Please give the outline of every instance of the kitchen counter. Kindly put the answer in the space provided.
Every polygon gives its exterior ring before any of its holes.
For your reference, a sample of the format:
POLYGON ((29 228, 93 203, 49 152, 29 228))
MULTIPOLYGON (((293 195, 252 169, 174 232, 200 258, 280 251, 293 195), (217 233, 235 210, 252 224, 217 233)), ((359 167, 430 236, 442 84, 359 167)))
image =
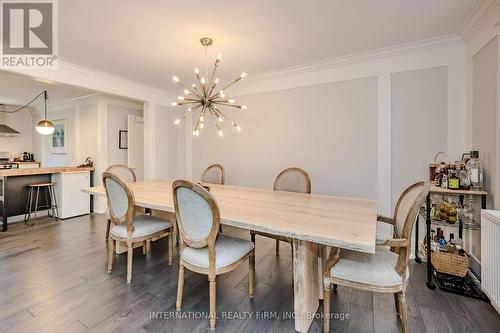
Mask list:
POLYGON ((22 176, 27 175, 40 175, 45 174, 66 173, 85 172, 94 171, 94 168, 86 167, 47 167, 49 168, 44 168, 22 169, 16 169, 0 170, 0 177, 22 176))
MULTIPOLYGON (((2 231, 7 231, 8 218, 17 219, 26 213, 27 207, 27 199, 28 189, 30 184, 38 183, 55 182, 56 197, 61 215, 69 215, 64 213, 63 205, 71 210, 76 203, 80 203, 82 198, 76 199, 79 196, 69 193, 76 188, 77 193, 80 193, 80 187, 92 186, 92 175, 95 168, 87 167, 50 167, 46 168, 36 168, 16 169, 0 170, 0 216, 2 223, 2 231), (86 178, 87 185, 80 185, 83 178, 86 178), (64 186, 65 194, 62 191, 64 186), (62 180, 67 178, 67 182, 62 180)), ((40 196, 38 210, 43 210, 47 203, 48 197, 41 194, 40 196)), ((87 213, 93 211, 92 201, 89 196, 89 205, 87 209, 87 213)), ((69 216, 72 216, 70 211, 69 216)))

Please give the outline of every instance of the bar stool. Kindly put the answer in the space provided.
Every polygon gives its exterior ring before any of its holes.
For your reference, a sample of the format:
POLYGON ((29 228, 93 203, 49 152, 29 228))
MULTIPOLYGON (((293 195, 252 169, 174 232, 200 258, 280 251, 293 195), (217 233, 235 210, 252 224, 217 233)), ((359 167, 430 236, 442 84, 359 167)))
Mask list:
POLYGON ((57 202, 53 186, 56 184, 53 182, 49 182, 45 183, 40 183, 28 184, 29 188, 27 202, 26 211, 24 219, 24 222, 30 225, 34 225, 34 222, 30 223, 32 214, 33 204, 33 200, 35 189, 36 191, 34 213, 34 219, 36 219, 36 215, 39 208, 44 208, 48 210, 48 215, 56 219, 59 218, 57 202), (42 190, 42 194, 45 196, 46 204, 39 207, 39 201, 40 189, 42 190))

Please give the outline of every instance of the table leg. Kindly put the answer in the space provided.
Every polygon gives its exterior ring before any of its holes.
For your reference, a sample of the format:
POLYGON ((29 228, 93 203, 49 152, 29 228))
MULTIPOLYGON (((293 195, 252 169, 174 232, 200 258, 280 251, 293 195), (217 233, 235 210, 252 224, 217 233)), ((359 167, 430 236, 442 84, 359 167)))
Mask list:
POLYGON ((293 255, 294 295, 295 330, 299 332, 307 332, 313 320, 313 315, 317 310, 319 306, 318 270, 318 245, 310 242, 293 239, 293 255))

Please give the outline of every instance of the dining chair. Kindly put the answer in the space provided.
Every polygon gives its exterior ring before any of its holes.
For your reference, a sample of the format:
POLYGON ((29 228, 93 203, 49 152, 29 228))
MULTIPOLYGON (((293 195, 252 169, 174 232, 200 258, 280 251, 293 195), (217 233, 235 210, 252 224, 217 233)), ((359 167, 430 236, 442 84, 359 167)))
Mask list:
POLYGON ((219 184, 224 185, 225 181, 225 173, 224 168, 222 165, 218 164, 213 164, 206 168, 201 177, 201 182, 204 183, 219 184))
MULTIPOLYGON (((225 181, 225 171, 223 166, 219 164, 213 164, 206 168, 201 177, 201 182, 204 183, 217 184, 224 185, 225 181)), ((223 226, 219 225, 219 232, 223 233, 222 232, 222 227, 223 226)))
POLYGON ((181 243, 181 247, 179 265, 178 288, 176 307, 177 312, 181 310, 184 281, 184 269, 208 276, 209 286, 210 308, 209 325, 211 330, 215 330, 216 318, 216 276, 232 271, 248 258, 249 262, 248 291, 249 297, 253 299, 255 267, 255 246, 252 242, 223 234, 219 234, 220 214, 218 204, 212 195, 201 186, 184 180, 177 180, 172 184, 175 210, 181 243))
MULTIPOLYGON (((108 166, 105 172, 111 173, 115 175, 121 179, 123 181, 127 183, 132 182, 136 182, 136 175, 134 171, 132 169, 125 165, 121 164, 114 164, 109 166, 108 166)), ((111 225, 111 220, 109 217, 107 221, 106 234, 106 240, 110 239, 109 238, 110 231, 111 225)), ((135 208, 140 210, 141 208, 137 207, 139 208, 135 208)))
MULTIPOLYGON (((275 180, 273 187, 274 190, 278 191, 282 191, 304 193, 311 194, 311 183, 310 178, 307 172, 300 168, 294 167, 286 169, 279 174, 275 180)), ((251 238, 254 243, 255 241, 255 235, 259 235, 275 239, 276 241, 276 255, 279 255, 279 242, 284 241, 292 244, 292 239, 287 237, 279 236, 257 231, 251 231, 251 238)))
POLYGON ((150 215, 136 215, 134 195, 127 183, 113 173, 103 172, 103 182, 106 192, 110 217, 112 226, 110 233, 108 252, 108 273, 111 273, 113 264, 113 257, 115 249, 115 242, 123 242, 127 244, 127 283, 131 283, 132 275, 133 244, 137 243, 143 243, 146 241, 161 237, 168 236, 168 264, 172 266, 173 260, 173 225, 170 221, 166 221, 150 215))
POLYGON ((408 262, 411 251, 411 236, 418 211, 428 195, 430 187, 429 183, 419 182, 407 188, 401 195, 397 202, 393 219, 384 217, 383 221, 394 226, 394 238, 386 240, 382 246, 376 246, 376 253, 364 253, 357 251, 333 249, 324 267, 323 273, 324 303, 323 302, 324 316, 323 326, 324 332, 329 332, 330 300, 330 284, 335 284, 372 292, 387 293, 394 293, 395 299, 396 311, 400 318, 403 333, 409 332, 407 318, 407 309, 405 292, 409 277, 408 262))

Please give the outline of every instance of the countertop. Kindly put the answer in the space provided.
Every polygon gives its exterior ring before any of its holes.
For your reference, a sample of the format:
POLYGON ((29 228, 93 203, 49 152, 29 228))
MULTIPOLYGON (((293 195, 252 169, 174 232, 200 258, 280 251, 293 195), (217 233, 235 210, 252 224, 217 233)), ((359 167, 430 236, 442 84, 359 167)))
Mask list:
POLYGON ((93 171, 95 168, 85 167, 49 167, 47 168, 43 168, 21 169, 16 169, 0 170, 0 177, 20 176, 29 175, 49 174, 64 173, 69 173, 86 172, 93 171))

